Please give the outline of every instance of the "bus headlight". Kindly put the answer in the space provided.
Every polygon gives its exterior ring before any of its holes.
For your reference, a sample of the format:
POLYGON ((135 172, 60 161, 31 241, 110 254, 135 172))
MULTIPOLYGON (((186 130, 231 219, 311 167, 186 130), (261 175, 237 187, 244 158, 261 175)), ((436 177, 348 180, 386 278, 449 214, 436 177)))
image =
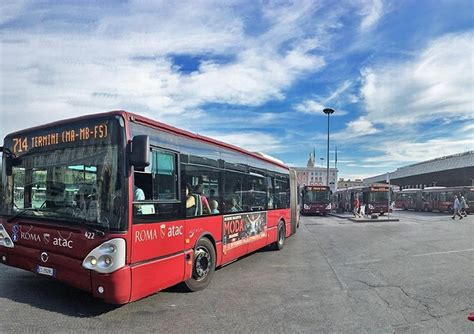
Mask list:
POLYGON ((124 239, 119 238, 115 238, 105 242, 97 247, 88 254, 84 260, 82 266, 87 269, 106 274, 111 273, 125 266, 126 256, 126 243, 124 239))
POLYGON ((372 210, 374 209, 374 206, 371 204, 370 205, 369 203, 368 208, 372 210))
POLYGON ((305 210, 309 210, 310 208, 310 206, 306 204, 303 205, 303 206, 305 210))
POLYGON ((0 246, 6 247, 9 248, 14 248, 14 244, 11 238, 6 230, 2 224, 0 224, 0 246))
POLYGON ((331 204, 328 204, 325 209, 327 210, 331 210, 331 204))

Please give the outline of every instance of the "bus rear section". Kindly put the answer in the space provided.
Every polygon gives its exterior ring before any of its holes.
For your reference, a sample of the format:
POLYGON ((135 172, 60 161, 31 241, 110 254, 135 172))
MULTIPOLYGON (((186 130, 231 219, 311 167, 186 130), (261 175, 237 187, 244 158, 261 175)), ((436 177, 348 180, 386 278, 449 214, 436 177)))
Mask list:
POLYGON ((3 143, 2 204, 0 214, 0 263, 56 279, 83 290, 109 303, 122 304, 142 298, 182 282, 191 291, 203 290, 210 282, 215 268, 268 245, 276 249, 282 249, 286 238, 295 233, 298 225, 296 179, 286 166, 241 149, 125 112, 120 111, 59 122, 9 135, 3 143))
POLYGON ((326 215, 331 212, 331 192, 329 187, 325 186, 304 186, 302 190, 302 198, 301 215, 326 215))

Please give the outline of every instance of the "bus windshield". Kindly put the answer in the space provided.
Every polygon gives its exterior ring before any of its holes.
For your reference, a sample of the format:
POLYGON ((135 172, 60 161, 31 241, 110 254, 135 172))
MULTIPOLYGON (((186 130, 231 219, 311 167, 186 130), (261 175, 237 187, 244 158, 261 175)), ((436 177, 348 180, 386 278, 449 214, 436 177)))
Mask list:
MULTIPOLYGON (((64 224, 71 223, 79 223, 93 226, 106 231, 125 230, 125 218, 123 206, 124 190, 123 173, 119 163, 122 159, 121 155, 120 134, 118 123, 112 121, 104 122, 103 137, 80 140, 80 135, 76 136, 77 131, 73 130, 65 139, 63 131, 53 132, 55 137, 58 132, 58 137, 52 139, 42 135, 32 134, 21 135, 20 139, 25 141, 22 154, 18 154, 20 161, 12 167, 12 176, 3 175, 3 196, 5 200, 0 209, 1 214, 13 217, 17 216, 58 221, 64 224), (43 136, 44 142, 51 145, 39 145, 37 138, 43 136), (63 140, 70 140, 65 144, 63 140)), ((15 139, 11 139, 11 147, 15 148, 15 139)), ((82 129, 95 127, 81 124, 82 129)), ((10 138, 4 140, 7 144, 10 138)))
POLYGON ((322 191, 320 190, 306 190, 304 196, 304 203, 318 203, 322 202, 324 203, 328 203, 330 199, 330 194, 329 190, 322 191))
POLYGON ((369 203, 386 203, 388 200, 388 191, 379 191, 377 192, 370 192, 369 197, 369 203))

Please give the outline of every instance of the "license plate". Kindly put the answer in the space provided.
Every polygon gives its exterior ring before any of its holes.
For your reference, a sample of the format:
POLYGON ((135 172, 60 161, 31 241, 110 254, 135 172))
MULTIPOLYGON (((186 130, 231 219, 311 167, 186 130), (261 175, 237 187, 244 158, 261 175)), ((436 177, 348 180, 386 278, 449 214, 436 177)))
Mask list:
POLYGON ((47 267, 41 266, 37 266, 36 271, 39 274, 50 276, 55 276, 55 269, 47 267))

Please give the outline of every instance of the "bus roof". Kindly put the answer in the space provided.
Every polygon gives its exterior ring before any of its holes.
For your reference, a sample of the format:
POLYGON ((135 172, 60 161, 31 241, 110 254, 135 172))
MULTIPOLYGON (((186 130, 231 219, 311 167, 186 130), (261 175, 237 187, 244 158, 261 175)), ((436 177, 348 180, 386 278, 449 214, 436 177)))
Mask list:
POLYGON ((130 121, 166 131, 185 137, 194 139, 238 152, 257 159, 283 168, 289 171, 289 167, 280 161, 272 157, 261 154, 251 152, 239 147, 214 139, 171 126, 161 122, 133 113, 123 110, 114 110, 114 111, 85 115, 77 117, 64 119, 25 129, 8 134, 7 137, 30 131, 38 130, 70 122, 91 119, 98 117, 118 115, 130 121))

